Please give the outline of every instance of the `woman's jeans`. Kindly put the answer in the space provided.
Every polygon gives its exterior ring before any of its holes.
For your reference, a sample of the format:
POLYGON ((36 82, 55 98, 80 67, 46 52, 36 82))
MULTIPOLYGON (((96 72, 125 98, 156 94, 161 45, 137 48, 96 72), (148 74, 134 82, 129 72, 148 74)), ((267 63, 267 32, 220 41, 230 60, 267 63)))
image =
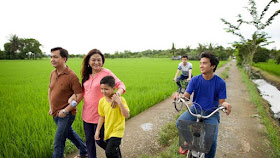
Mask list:
MULTIPOLYGON (((97 126, 97 124, 88 123, 84 121, 83 120, 83 124, 86 138, 86 142, 88 153, 88 158, 96 158, 96 148, 95 139, 94 137, 97 126)), ((99 134, 100 140, 96 140, 96 142, 99 146, 105 150, 106 148, 106 142, 104 140, 104 123, 102 127, 100 130, 100 136, 99 134)))
MULTIPOLYGON (((220 120, 219 112, 218 112, 214 114, 214 115, 207 119, 206 120, 205 118, 203 122, 207 124, 211 124, 216 125, 215 135, 213 141, 212 145, 209 152, 206 155, 205 153, 205 158, 214 158, 215 156, 217 144, 217 140, 219 124, 220 120)), ((177 128, 178 126, 179 120, 185 120, 196 121, 197 118, 191 115, 188 111, 188 110, 182 114, 178 119, 176 123, 177 128)), ((191 108, 192 113, 196 113, 194 106, 191 106, 190 110, 191 108)), ((212 112, 207 112, 203 115, 208 115, 212 112)), ((198 113, 200 113, 200 109, 197 108, 198 113)))
POLYGON ((87 149, 85 144, 77 133, 73 130, 72 125, 75 119, 75 115, 71 115, 73 114, 70 112, 63 118, 57 117, 53 117, 53 119, 56 125, 57 125, 57 129, 55 135, 54 143, 54 147, 53 158, 63 158, 64 151, 65 147, 66 138, 70 139, 73 143, 80 151, 79 155, 83 156, 87 155, 87 149))

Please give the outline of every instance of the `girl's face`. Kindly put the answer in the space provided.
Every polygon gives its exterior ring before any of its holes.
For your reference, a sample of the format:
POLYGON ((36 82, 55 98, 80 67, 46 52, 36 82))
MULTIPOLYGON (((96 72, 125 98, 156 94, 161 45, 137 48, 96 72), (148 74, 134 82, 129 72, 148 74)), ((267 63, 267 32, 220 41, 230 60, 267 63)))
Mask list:
POLYGON ((102 60, 102 59, 101 55, 97 54, 93 54, 90 58, 89 60, 89 64, 92 68, 93 71, 100 71, 103 65, 102 60))

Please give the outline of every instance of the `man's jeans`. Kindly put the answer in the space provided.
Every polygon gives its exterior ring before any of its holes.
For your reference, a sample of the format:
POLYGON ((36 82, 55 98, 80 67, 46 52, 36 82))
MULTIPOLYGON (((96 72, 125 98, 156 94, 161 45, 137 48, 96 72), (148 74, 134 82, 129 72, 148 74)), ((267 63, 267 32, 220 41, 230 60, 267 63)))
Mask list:
MULTIPOLYGON (((220 120, 219 112, 218 112, 214 114, 214 115, 207 119, 203 119, 205 120, 203 122, 207 124, 211 124, 216 125, 216 129, 215 134, 212 145, 209 152, 206 155, 205 153, 205 158, 214 158, 215 156, 217 144, 217 140, 219 124, 220 120)), ((178 119, 176 123, 176 127, 178 127, 179 120, 185 120, 196 121, 196 117, 193 116, 187 111, 182 114, 178 119)), ((193 113, 196 113, 194 106, 190 106, 192 107, 190 108, 193 113)), ((203 115, 208 115, 212 112, 210 111, 211 112, 207 112, 203 115)), ((200 109, 197 108, 197 113, 200 113, 200 109)))
POLYGON ((63 155, 65 147, 66 138, 70 139, 73 143, 80 151, 80 155, 83 156, 87 155, 87 151, 86 146, 85 144, 77 133, 73 130, 72 125, 75 119, 75 115, 72 115, 70 111, 64 118, 57 117, 53 117, 53 119, 57 126, 57 129, 55 135, 54 143, 54 147, 53 158, 63 158, 63 155))

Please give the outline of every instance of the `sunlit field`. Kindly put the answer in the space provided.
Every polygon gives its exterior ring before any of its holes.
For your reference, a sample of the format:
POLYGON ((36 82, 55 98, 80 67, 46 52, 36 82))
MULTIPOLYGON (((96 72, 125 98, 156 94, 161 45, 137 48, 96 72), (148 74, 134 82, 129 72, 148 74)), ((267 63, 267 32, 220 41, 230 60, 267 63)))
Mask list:
MULTIPOLYGON (((53 69, 48 58, 43 60, 0 61, 0 107, 1 125, 0 132, 1 136, 0 145, 1 150, 0 157, 16 157, 25 158, 51 157, 53 149, 53 140, 56 127, 51 116, 48 115, 49 107, 47 95, 50 73, 53 69)), ((106 59, 104 67, 109 69, 120 79, 124 82, 127 88, 127 92, 123 95, 127 100, 130 111, 132 117, 168 97, 177 89, 176 84, 172 80, 174 77, 179 61, 173 61, 169 59, 142 58, 138 59, 106 59)), ((82 103, 78 104, 78 112, 73 126, 77 133, 84 138, 81 115, 82 103)), ((75 71, 80 79, 80 71, 82 59, 72 59, 70 58, 66 64, 75 71)), ((193 65, 193 75, 197 75, 200 73, 199 68, 199 61, 190 61, 193 65)))
POLYGON ((269 60, 268 62, 264 62, 254 63, 254 67, 255 66, 261 69, 277 76, 280 77, 280 70, 279 72, 280 68, 280 64, 277 65, 275 62, 275 60, 269 60))

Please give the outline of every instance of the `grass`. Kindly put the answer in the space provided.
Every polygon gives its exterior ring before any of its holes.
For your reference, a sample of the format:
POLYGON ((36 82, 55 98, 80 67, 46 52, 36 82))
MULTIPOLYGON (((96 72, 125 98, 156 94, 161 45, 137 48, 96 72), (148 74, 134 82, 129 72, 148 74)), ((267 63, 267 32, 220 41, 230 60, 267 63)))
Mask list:
MULTIPOLYGON (((0 134, 1 138, 0 143, 0 157, 40 158, 51 157, 53 150, 53 141, 56 127, 51 116, 48 115, 49 107, 47 94, 50 74, 53 69, 48 58, 41 60, 1 60, 0 63, 0 109, 0 115, 2 119, 0 123, 0 134)), ((177 89, 176 85, 172 80, 174 77, 179 61, 173 61, 169 59, 142 58, 138 59, 106 59, 104 67, 110 69, 120 79, 126 84, 127 91, 124 95, 130 108, 131 116, 135 116, 141 112, 168 97, 177 89)), ((78 134, 84 139, 84 134, 81 115, 82 103, 78 104, 78 112, 73 127, 78 134)), ((67 64, 80 78, 80 72, 82 59, 77 58, 67 60, 67 64)), ((200 73, 199 68, 199 61, 190 61, 193 65, 193 75, 197 75, 200 73)), ((66 152, 73 150, 74 146, 67 140, 66 147, 66 152)))
POLYGON ((275 60, 269 60, 268 62, 264 62, 254 63, 253 66, 260 68, 262 70, 266 71, 279 77, 280 77, 280 70, 279 72, 280 68, 280 64, 277 65, 275 62, 275 60))
POLYGON ((228 79, 228 75, 229 67, 227 67, 226 66, 225 71, 222 72, 220 76, 221 78, 225 80, 227 77, 228 79))
POLYGON ((268 108, 266 107, 261 96, 260 95, 256 87, 256 86, 249 78, 246 74, 245 71, 241 70, 242 74, 242 79, 243 81, 247 86, 250 93, 250 98, 251 102, 255 104, 257 107, 259 114, 260 115, 265 126, 267 131, 267 136, 269 140, 274 151, 274 153, 270 156, 273 157, 280 157, 280 129, 276 122, 272 118, 268 108))

